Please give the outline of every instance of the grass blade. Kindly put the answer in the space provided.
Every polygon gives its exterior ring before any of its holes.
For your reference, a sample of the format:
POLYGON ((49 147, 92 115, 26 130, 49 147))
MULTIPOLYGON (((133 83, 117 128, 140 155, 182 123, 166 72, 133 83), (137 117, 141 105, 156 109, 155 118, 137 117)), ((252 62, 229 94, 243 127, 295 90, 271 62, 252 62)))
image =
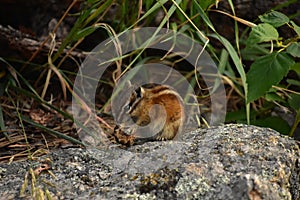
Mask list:
POLYGON ((22 120, 34 126, 47 132, 57 136, 60 138, 62 138, 71 142, 77 144, 84 146, 86 145, 84 144, 80 141, 74 138, 59 132, 46 127, 42 125, 37 123, 26 117, 21 115, 22 120))

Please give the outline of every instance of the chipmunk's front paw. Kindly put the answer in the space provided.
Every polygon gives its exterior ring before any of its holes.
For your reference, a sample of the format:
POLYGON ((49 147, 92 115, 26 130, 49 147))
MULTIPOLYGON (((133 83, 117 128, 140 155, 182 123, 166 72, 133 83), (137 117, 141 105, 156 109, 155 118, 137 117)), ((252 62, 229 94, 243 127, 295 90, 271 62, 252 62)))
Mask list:
POLYGON ((134 144, 135 136, 133 135, 129 135, 123 131, 122 130, 120 127, 116 126, 114 130, 114 131, 113 135, 117 143, 128 146, 132 146, 134 144))

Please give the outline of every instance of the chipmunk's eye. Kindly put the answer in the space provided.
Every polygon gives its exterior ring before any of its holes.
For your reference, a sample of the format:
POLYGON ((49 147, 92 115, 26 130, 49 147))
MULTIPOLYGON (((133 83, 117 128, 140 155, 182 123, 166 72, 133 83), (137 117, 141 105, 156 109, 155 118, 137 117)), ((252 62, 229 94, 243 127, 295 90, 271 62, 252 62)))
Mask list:
POLYGON ((128 104, 123 108, 127 111, 131 109, 131 105, 129 104, 128 104))

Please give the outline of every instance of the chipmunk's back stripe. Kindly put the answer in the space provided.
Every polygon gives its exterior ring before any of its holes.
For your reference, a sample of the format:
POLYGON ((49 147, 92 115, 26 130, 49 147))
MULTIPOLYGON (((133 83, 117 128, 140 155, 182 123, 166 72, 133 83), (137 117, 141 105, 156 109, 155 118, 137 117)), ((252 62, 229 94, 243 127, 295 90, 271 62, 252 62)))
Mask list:
POLYGON ((174 90, 174 89, 168 86, 160 86, 156 88, 151 90, 151 93, 153 93, 153 97, 157 97, 161 95, 173 95, 177 97, 177 99, 178 97, 181 102, 182 100, 182 99, 180 95, 175 91, 174 90))
POLYGON ((170 90, 170 88, 166 86, 157 86, 156 88, 152 88, 151 91, 151 93, 157 94, 160 93, 165 90, 170 90))

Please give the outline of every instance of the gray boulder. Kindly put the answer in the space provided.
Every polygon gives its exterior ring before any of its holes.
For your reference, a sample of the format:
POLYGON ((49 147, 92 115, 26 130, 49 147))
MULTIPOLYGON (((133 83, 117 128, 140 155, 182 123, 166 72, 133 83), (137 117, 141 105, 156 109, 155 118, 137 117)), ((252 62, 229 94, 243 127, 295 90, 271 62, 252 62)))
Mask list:
POLYGON ((87 149, 73 148, 56 150, 41 158, 50 158, 52 165, 51 171, 55 176, 48 173, 43 173, 33 182, 30 175, 24 178, 29 169, 38 167, 41 163, 36 161, 29 161, 15 162, 11 164, 0 164, 0 199, 12 199, 31 198, 39 192, 33 192, 32 184, 46 194, 48 190, 53 199, 227 199, 249 199, 253 200, 266 199, 300 199, 300 158, 299 143, 292 139, 281 135, 270 129, 251 126, 230 124, 206 129, 201 129, 185 134, 180 141, 152 142, 134 146, 124 149, 112 146, 99 149, 87 149), (23 183, 22 197, 19 196, 23 183), (23 184, 27 179, 29 184, 23 184))

